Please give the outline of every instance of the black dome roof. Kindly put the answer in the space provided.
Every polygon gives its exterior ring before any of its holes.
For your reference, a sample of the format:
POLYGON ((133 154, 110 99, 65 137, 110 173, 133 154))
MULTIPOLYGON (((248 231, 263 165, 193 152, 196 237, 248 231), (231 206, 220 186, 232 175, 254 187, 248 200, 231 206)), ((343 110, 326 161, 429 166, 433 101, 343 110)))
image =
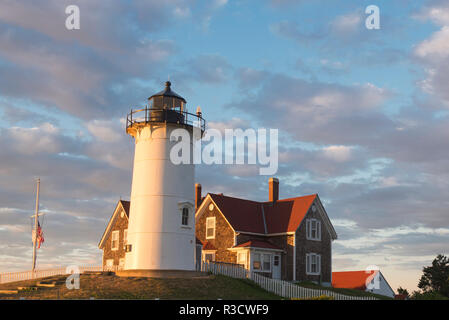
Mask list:
POLYGON ((168 81, 166 82, 165 83, 165 89, 155 94, 148 98, 148 100, 152 99, 154 97, 161 97, 159 96, 166 97, 172 97, 177 98, 181 100, 185 103, 186 103, 186 100, 182 97, 171 90, 171 83, 172 82, 168 81))

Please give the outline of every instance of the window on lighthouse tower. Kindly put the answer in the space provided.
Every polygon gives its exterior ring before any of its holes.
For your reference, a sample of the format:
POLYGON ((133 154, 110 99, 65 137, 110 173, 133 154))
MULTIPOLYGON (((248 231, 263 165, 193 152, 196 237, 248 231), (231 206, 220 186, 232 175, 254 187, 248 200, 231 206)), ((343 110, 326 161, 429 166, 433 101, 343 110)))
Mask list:
POLYGON ((183 208, 182 211, 182 225, 186 226, 188 225, 189 215, 189 209, 187 208, 183 208))

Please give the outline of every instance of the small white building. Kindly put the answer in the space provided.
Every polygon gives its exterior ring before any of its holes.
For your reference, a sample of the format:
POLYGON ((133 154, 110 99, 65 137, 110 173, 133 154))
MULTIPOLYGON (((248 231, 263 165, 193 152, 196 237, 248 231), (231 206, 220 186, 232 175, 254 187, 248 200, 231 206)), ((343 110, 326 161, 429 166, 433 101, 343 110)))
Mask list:
POLYGON ((393 298, 395 297, 394 291, 388 283, 384 276, 379 270, 365 270, 363 271, 350 271, 332 272, 332 287, 337 288, 343 288, 361 290, 393 298))

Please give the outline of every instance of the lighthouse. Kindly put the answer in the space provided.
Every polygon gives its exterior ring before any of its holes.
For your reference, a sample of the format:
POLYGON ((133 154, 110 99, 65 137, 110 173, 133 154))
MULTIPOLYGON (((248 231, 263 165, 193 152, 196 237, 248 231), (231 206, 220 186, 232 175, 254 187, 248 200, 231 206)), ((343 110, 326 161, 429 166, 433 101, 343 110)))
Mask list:
POLYGON ((126 132, 134 138, 135 148, 128 228, 124 270, 195 270, 195 234, 194 165, 192 160, 188 163, 174 164, 170 159, 170 150, 177 142, 170 138, 172 132, 177 129, 184 129, 189 133, 191 143, 193 143, 193 131, 199 129, 203 134, 205 127, 205 122, 200 111, 195 114, 187 112, 185 99, 174 92, 171 88, 171 83, 167 80, 164 90, 151 96, 148 100, 148 106, 142 109, 131 111, 127 117, 126 132))

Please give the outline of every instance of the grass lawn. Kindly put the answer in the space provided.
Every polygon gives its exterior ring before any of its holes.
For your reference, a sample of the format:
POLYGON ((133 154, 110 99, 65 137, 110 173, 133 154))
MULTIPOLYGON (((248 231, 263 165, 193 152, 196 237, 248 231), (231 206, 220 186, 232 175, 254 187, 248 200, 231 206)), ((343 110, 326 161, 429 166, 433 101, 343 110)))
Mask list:
POLYGON ((262 289, 250 281, 230 278, 218 275, 214 275, 204 278, 176 279, 162 279, 138 277, 125 278, 116 276, 112 273, 88 273, 80 275, 80 290, 67 290, 65 283, 66 276, 55 276, 42 279, 0 284, 0 290, 17 290, 17 287, 33 287, 40 281, 44 283, 56 281, 55 287, 40 287, 36 290, 22 290, 15 294, 0 294, 0 299, 17 299, 21 298, 30 299, 152 299, 189 299, 194 300, 217 299, 253 299, 257 300, 268 299, 280 299, 282 298, 262 289))
POLYGON ((395 299, 391 298, 385 296, 372 293, 359 290, 350 289, 338 288, 327 287, 321 286, 312 282, 300 282, 295 284, 307 288, 326 290, 331 291, 350 296, 368 296, 375 297, 382 300, 393 300, 395 299))

